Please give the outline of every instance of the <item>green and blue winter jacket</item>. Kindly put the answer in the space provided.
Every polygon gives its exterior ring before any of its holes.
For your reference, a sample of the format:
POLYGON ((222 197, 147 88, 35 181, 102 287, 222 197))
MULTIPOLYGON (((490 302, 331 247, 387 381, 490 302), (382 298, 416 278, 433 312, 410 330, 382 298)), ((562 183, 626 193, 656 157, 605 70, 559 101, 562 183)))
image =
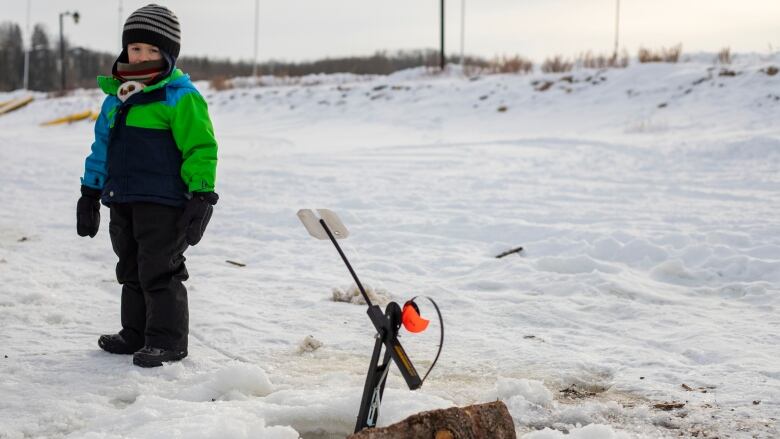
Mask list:
POLYGON ((137 202, 150 202, 183 207, 191 191, 207 192, 214 191, 217 159, 217 146, 206 103, 187 75, 177 68, 167 77, 131 96, 123 103, 116 95, 121 82, 116 78, 105 76, 98 77, 99 86, 107 94, 95 126, 95 140, 86 161, 82 184, 102 191, 102 204, 137 202))

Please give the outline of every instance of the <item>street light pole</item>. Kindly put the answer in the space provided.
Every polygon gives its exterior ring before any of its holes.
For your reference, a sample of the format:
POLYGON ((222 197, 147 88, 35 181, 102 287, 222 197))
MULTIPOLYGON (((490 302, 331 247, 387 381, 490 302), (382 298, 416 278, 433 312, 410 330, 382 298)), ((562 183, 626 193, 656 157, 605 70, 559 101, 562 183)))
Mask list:
MULTIPOLYGON (((63 17, 64 13, 59 13, 59 22, 60 44, 60 60, 61 82, 61 90, 64 94, 66 83, 66 78, 64 56, 65 58, 65 48, 63 34, 63 17)), ((68 12, 64 14, 69 14, 68 12)))
POLYGON ((25 90, 29 89, 28 88, 29 82, 29 60, 32 42, 30 31, 30 16, 31 0, 27 0, 27 13, 26 32, 25 37, 28 41, 26 45, 24 60, 23 88, 25 90))
POLYGON ((615 42, 613 54, 613 57, 616 61, 618 55, 619 33, 619 29, 620 7, 620 0, 616 0, 616 8, 615 31, 615 42))
POLYGON ((461 30, 460 53, 460 60, 461 68, 463 69, 465 65, 464 57, 465 33, 465 0, 461 0, 461 30))
POLYGON ((444 39, 445 31, 445 0, 440 0, 440 69, 444 70, 446 62, 445 55, 445 43, 444 39))
POLYGON ((76 11, 73 12, 67 11, 59 13, 59 22, 60 44, 60 59, 61 81, 61 90, 64 94, 66 87, 66 76, 65 53, 65 46, 63 30, 63 16, 72 16, 75 23, 77 24, 79 19, 79 13, 76 11))
POLYGON ((257 68, 258 46, 259 20, 259 0, 255 0, 255 17, 254 40, 254 54, 253 69, 252 73, 253 77, 257 77, 257 68))

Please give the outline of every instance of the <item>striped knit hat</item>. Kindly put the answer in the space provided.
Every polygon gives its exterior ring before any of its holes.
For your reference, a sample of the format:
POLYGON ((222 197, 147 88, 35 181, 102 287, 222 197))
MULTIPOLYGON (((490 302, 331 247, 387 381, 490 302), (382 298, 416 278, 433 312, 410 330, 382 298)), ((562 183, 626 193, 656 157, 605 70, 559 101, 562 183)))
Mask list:
POLYGON ((174 58, 178 58, 180 47, 180 26, 177 16, 166 7, 154 4, 150 4, 133 12, 125 23, 122 35, 122 45, 125 50, 130 43, 144 43, 154 45, 174 58))

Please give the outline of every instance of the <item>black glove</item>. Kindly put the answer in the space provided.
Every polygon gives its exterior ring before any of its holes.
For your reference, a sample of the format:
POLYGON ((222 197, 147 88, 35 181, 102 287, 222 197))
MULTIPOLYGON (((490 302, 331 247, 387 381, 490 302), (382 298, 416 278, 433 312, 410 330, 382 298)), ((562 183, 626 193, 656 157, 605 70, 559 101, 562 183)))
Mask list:
POLYGON ((87 186, 81 185, 81 196, 77 203, 77 232, 79 236, 87 236, 94 237, 98 231, 100 223, 100 201, 101 191, 87 186))
POLYGON ((179 222, 179 226, 184 229, 187 243, 193 246, 197 244, 201 239, 213 212, 213 206, 217 203, 219 196, 213 192, 192 192, 192 196, 186 204, 185 209, 179 222))

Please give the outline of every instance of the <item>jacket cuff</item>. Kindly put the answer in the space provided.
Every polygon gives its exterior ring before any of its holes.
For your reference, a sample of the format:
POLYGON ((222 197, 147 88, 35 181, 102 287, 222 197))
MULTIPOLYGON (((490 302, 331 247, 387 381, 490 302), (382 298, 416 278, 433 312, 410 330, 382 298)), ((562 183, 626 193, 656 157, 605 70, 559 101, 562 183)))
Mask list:
POLYGON ((216 205, 218 201, 219 197, 217 193, 213 192, 192 192, 192 197, 207 202, 212 205, 216 205))
POLYGON ((82 196, 89 197, 94 199, 98 199, 102 196, 102 191, 99 189, 93 188, 85 185, 81 185, 81 192, 82 196))

